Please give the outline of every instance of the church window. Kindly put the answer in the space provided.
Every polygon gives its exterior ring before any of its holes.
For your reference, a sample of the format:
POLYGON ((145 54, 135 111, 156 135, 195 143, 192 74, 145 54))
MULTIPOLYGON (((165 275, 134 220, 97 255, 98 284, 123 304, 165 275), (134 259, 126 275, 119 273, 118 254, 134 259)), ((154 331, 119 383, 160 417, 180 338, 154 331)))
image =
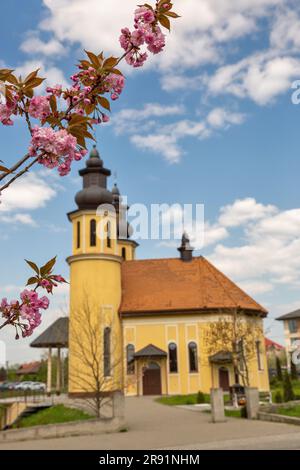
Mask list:
POLYGON ((134 358, 135 348, 133 344, 128 344, 126 348, 126 352, 127 368, 127 375, 131 375, 135 373, 135 367, 134 358))
POLYGON ((96 220, 94 219, 93 218, 90 222, 90 245, 91 247, 95 247, 96 245, 96 220))
POLYGON ((197 344, 194 342, 190 342, 188 346, 189 356, 189 364, 190 372, 198 372, 198 363, 197 348, 197 344))
POLYGON ((107 248, 111 248, 111 224, 109 221, 107 224, 107 231, 106 229, 107 235, 107 248))
POLYGON ((77 225, 77 249, 79 249, 81 244, 81 230, 80 223, 78 220, 77 225))
POLYGON ((123 247, 122 250, 122 257, 125 262, 126 259, 126 248, 123 247))
POLYGON ((169 369, 170 373, 177 373, 178 371, 177 351, 177 345, 174 343, 170 343, 169 346, 168 351, 169 349, 169 369))

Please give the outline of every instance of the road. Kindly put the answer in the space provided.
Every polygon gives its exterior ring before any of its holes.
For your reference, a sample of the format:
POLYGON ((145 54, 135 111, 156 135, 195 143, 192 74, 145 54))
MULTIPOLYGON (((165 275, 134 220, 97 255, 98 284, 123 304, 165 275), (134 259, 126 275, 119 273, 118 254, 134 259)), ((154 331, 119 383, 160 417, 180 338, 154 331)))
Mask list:
POLYGON ((75 450, 80 449, 88 450, 139 449, 151 450, 156 449, 181 449, 192 450, 215 449, 274 449, 300 450, 300 427, 296 426, 276 423, 229 418, 226 423, 214 424, 210 422, 210 415, 194 408, 190 409, 166 406, 156 403, 152 398, 146 397, 126 398, 126 416, 128 431, 120 433, 63 438, 10 443, 0 445, 0 451, 6 449, 48 449, 52 450, 65 449, 75 450))

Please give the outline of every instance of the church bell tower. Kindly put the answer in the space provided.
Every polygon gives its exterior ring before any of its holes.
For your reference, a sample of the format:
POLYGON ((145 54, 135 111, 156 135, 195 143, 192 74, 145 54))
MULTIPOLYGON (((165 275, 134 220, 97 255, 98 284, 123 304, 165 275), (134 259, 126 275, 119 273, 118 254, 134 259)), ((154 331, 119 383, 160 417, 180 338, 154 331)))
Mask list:
POLYGON ((107 179, 111 176, 111 171, 105 168, 95 145, 86 163, 86 167, 78 172, 83 180, 83 189, 77 193, 75 199, 78 208, 67 215, 73 227, 73 243, 72 254, 67 260, 70 267, 70 309, 69 332, 69 395, 74 396, 89 396, 95 392, 95 372, 92 368, 93 356, 95 357, 94 366, 98 371, 99 378, 98 385, 100 381, 107 392, 123 389, 122 368, 122 334, 119 313, 119 309, 121 302, 121 266, 123 261, 134 259, 136 243, 129 239, 129 230, 127 230, 127 237, 120 239, 119 234, 120 224, 125 224, 120 219, 119 214, 124 212, 121 195, 116 185, 111 191, 107 189, 107 179))

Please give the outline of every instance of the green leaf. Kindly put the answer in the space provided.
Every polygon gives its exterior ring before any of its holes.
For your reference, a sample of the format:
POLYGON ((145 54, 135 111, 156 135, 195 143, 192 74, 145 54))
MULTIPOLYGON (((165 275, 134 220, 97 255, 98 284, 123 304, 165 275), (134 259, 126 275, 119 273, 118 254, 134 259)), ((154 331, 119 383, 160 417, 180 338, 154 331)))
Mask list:
POLYGON ((27 260, 25 260, 28 265, 39 275, 40 271, 38 267, 34 262, 27 260))
POLYGON ((52 112, 52 113, 56 113, 57 111, 57 101, 55 96, 53 95, 51 95, 50 101, 50 105, 52 112))
POLYGON ((159 21, 162 26, 170 31, 171 27, 171 25, 170 20, 167 18, 168 17, 163 15, 159 17, 159 21))
POLYGON ((31 80, 36 78, 38 73, 40 69, 38 69, 32 72, 25 78, 24 83, 26 84, 31 81, 31 80))
POLYGON ((103 68, 107 69, 112 68, 116 66, 119 60, 120 59, 113 57, 109 57, 111 58, 106 59, 103 65, 103 68))
POLYGON ((43 266, 42 266, 40 270, 41 276, 45 276, 45 275, 50 273, 52 270, 56 262, 56 257, 55 257, 50 260, 43 266))
POLYGON ((92 64, 95 68, 98 68, 100 65, 100 61, 97 55, 89 51, 85 50, 85 51, 89 58, 92 64))
POLYGON ((109 111, 110 111, 111 107, 110 108, 110 103, 108 99, 104 97, 100 96, 98 99, 99 104, 105 109, 109 111))
POLYGON ((38 278, 34 277, 30 277, 32 278, 29 278, 27 282, 27 286, 32 285, 38 283, 38 278))
POLYGON ((174 12, 167 11, 163 14, 165 15, 173 18, 180 18, 180 16, 174 12))

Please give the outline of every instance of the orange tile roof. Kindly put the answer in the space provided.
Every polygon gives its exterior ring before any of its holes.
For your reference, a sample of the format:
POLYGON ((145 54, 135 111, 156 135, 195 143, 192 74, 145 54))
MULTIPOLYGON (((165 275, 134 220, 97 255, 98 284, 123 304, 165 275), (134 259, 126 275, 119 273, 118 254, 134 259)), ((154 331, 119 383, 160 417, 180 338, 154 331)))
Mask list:
POLYGON ((33 362, 20 365, 20 366, 16 373, 19 375, 26 374, 34 374, 38 372, 41 366, 41 362, 36 362, 33 362))
POLYGON ((121 314, 130 313, 181 311, 239 308, 256 311, 266 316, 267 311, 218 270, 207 260, 201 256, 189 262, 184 262, 178 258, 125 261, 122 265, 122 301, 120 309, 121 314))
POLYGON ((285 350, 284 346, 281 345, 268 338, 265 338, 265 345, 267 349, 285 350))

